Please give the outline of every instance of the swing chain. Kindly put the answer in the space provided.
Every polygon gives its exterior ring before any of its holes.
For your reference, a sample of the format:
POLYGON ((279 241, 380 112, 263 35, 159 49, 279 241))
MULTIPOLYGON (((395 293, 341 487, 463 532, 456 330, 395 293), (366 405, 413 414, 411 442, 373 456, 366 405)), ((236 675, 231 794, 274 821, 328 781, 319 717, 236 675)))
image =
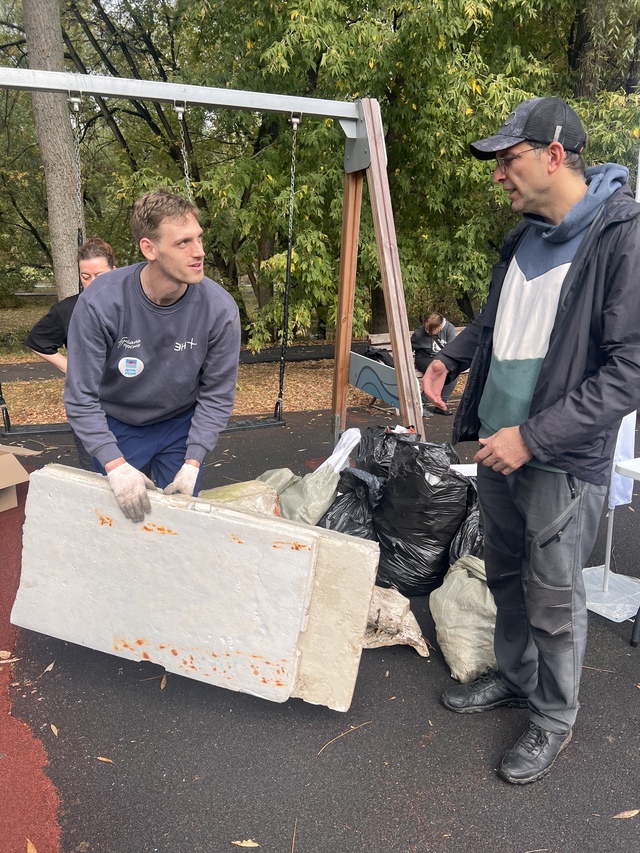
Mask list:
POLYGON ((189 202, 193 202, 191 187, 189 166, 188 162, 185 130, 184 123, 184 119, 185 107, 184 103, 174 102, 174 110, 178 119, 181 142, 181 151, 183 162, 183 168, 187 197, 189 202))
POLYGON ((80 96, 69 94, 69 102, 72 109, 71 116, 72 132, 73 130, 75 165, 76 189, 76 209, 78 236, 78 246, 81 246, 83 242, 83 213, 82 182, 80 152, 80 117, 79 112, 81 100, 80 96))
POLYGON ((293 131, 292 136, 291 170, 290 185, 289 210, 288 237, 288 245, 290 246, 292 241, 295 188, 296 164, 296 146, 297 132, 301 117, 300 115, 292 115, 290 119, 293 131))

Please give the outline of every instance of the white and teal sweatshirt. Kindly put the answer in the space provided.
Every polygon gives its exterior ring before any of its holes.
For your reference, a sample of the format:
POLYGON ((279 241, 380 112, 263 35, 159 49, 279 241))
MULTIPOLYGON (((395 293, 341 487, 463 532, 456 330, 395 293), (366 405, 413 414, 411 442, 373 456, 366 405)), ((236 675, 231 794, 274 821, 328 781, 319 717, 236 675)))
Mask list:
POLYGON ((521 241, 507 271, 500 297, 494 331, 492 361, 479 407, 480 437, 486 438, 502 428, 518 425, 527 420, 533 394, 554 324, 562 285, 580 245, 603 202, 628 181, 628 170, 624 167, 610 163, 587 170, 586 179, 588 190, 584 197, 572 207, 561 223, 554 227, 534 216, 523 217, 531 226, 521 241))

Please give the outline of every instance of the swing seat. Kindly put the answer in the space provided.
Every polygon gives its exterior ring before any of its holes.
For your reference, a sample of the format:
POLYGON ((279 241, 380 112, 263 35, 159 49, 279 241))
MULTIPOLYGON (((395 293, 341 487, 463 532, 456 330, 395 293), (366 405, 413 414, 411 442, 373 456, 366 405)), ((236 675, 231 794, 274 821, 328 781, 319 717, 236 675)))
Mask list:
MULTIPOLYGON (((72 432, 68 422, 48 424, 20 425, 12 425, 7 405, 2 395, 1 384, 0 386, 0 412, 2 420, 2 428, 0 432, 1 437, 13 437, 72 432)), ((283 418, 281 412, 276 409, 273 416, 259 416, 252 418, 239 418, 230 421, 223 432, 237 432, 268 427, 285 426, 286 422, 283 418)))
POLYGON ((33 435, 38 435, 54 433, 68 433, 72 430, 67 422, 61 423, 34 425, 19 425, 17 426, 11 425, 8 430, 5 425, 0 431, 0 435, 4 437, 15 437, 33 435))
MULTIPOLYGON (((8 429, 5 423, 0 431, 1 437, 22 437, 32 435, 37 435, 57 433, 68 433, 72 430, 67 422, 61 423, 34 425, 10 425, 8 429)), ((262 416, 251 419, 242 419, 230 421, 222 433, 228 433, 251 430, 268 427, 286 426, 286 421, 272 416, 262 416)), ((3 416, 5 410, 3 406, 3 416)))

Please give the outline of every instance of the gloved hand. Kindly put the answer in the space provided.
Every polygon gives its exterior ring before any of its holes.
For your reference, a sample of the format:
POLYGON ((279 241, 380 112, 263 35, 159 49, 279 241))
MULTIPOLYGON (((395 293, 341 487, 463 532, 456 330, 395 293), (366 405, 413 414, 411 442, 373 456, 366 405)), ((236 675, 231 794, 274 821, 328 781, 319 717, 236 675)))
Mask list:
POLYGON ((125 517, 135 522, 142 522, 146 513, 150 513, 151 507, 147 490, 156 488, 153 482, 139 470, 125 462, 112 469, 107 475, 109 485, 125 517))
POLYGON ((189 463, 185 463, 176 474, 174 480, 164 489, 164 493, 168 495, 178 493, 193 496, 200 468, 189 463))

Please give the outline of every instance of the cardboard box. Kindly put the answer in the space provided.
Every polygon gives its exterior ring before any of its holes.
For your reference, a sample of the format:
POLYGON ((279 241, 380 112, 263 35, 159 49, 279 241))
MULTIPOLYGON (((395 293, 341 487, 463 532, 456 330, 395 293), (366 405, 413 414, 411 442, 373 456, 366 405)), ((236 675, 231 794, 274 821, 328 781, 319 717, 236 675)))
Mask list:
POLYGON ((0 512, 17 507, 18 505, 16 486, 21 483, 28 482, 29 476, 24 468, 12 452, 6 446, 0 449, 0 512))

